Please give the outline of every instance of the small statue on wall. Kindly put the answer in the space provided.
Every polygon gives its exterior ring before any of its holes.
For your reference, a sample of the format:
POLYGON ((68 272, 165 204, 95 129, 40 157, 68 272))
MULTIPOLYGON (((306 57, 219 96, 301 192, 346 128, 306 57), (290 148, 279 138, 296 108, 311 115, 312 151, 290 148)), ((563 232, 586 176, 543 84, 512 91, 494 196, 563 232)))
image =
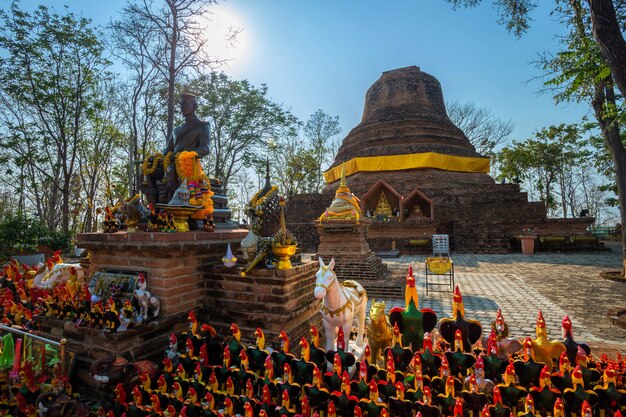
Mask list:
POLYGON ((145 275, 143 273, 139 273, 138 280, 138 285, 133 294, 140 307, 140 310, 137 316, 137 319, 140 323, 146 321, 148 317, 148 313, 151 308, 152 311, 152 317, 157 317, 160 311, 160 302, 157 297, 152 296, 151 292, 147 290, 147 283, 145 275))

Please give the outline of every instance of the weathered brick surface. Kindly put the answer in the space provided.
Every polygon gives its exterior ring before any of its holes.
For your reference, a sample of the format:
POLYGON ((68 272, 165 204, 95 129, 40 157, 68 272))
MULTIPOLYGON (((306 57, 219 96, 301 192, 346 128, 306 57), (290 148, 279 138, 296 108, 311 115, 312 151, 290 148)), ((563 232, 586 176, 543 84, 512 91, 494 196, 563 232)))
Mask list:
POLYGON ((279 347, 278 333, 284 329, 290 338, 292 351, 299 351, 298 342, 301 337, 307 336, 311 325, 321 328, 321 315, 319 311, 321 301, 314 298, 315 276, 317 269, 317 262, 308 262, 287 270, 252 269, 244 278, 240 276, 241 269, 228 269, 221 266, 215 267, 212 272, 206 276, 206 285, 205 296, 208 321, 223 332, 234 322, 238 325, 242 333, 242 337, 245 342, 254 343, 253 333, 258 326, 264 330, 267 342, 279 347))
POLYGON ((126 271, 140 271, 146 273, 149 290, 161 301, 161 316, 166 317, 186 312, 192 309, 202 307, 205 284, 204 277, 207 267, 219 262, 224 254, 228 243, 235 249, 248 231, 242 230, 229 230, 215 233, 201 232, 169 233, 132 233, 120 232, 112 234, 96 233, 82 234, 78 235, 78 245, 90 251, 89 275, 96 271, 107 269, 126 271))
POLYGON ((358 223, 347 221, 333 221, 325 222, 317 226, 318 235, 320 242, 316 254, 323 259, 326 263, 330 262, 331 258, 335 259, 334 271, 340 280, 350 279, 358 281, 366 290, 369 297, 381 297, 385 295, 402 297, 401 286, 390 285, 391 276, 385 263, 371 251, 367 240, 369 221, 365 220, 358 223))

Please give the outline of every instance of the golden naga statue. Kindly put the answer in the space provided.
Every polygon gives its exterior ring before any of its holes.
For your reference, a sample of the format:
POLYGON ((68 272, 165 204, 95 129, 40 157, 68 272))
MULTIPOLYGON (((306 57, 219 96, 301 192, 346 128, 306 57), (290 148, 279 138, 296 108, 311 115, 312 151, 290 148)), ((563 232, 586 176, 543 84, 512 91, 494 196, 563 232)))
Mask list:
POLYGON ((393 212, 392 208, 387 199, 384 191, 381 191, 380 197, 375 210, 374 211, 374 216, 380 215, 385 216, 390 216, 394 213, 393 212))
POLYGON ((346 183, 343 165, 342 167, 340 185, 331 204, 319 218, 320 222, 331 220, 358 220, 362 215, 358 198, 351 193, 346 183))

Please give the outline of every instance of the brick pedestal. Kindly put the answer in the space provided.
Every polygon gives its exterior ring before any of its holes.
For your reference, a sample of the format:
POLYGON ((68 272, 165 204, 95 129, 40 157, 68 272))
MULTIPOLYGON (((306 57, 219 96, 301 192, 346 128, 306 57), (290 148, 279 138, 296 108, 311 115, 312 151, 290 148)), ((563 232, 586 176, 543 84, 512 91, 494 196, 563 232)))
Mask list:
POLYGON ((403 289, 402 282, 398 285, 393 281, 385 263, 371 251, 367 239, 368 221, 359 222, 344 220, 346 221, 331 221, 319 224, 317 228, 320 242, 316 254, 324 259, 325 264, 329 262, 332 257, 336 260, 334 270, 340 280, 352 279, 357 281, 363 285, 367 291, 369 297, 401 298, 403 289))
POLYGON ((206 309, 208 313, 207 321, 222 333, 226 333, 231 323, 235 323, 240 327, 243 343, 253 344, 255 340, 253 333, 257 327, 263 329, 267 343, 279 348, 279 332, 284 329, 289 336, 291 351, 298 353, 300 348, 298 344, 301 337, 309 338, 310 325, 315 325, 323 334, 320 307, 321 301, 314 298, 315 274, 318 269, 318 262, 307 262, 300 265, 296 265, 290 270, 254 269, 247 273, 245 277, 241 277, 239 268, 229 269, 219 265, 206 277, 206 309))
POLYGON ((68 339, 70 351, 77 353, 76 377, 82 386, 95 386, 95 381, 87 374, 93 359, 112 353, 130 360, 137 360, 149 358, 159 360, 168 342, 170 332, 179 332, 187 328, 187 312, 192 309, 202 309, 205 305, 205 276, 224 255, 229 242, 234 251, 248 231, 239 229, 211 232, 166 233, 120 232, 111 234, 101 233, 79 234, 77 245, 90 251, 89 262, 82 265, 88 269, 88 277, 94 272, 103 270, 140 271, 146 274, 149 291, 161 301, 161 311, 159 317, 143 325, 121 333, 112 333, 99 329, 75 326, 71 323, 48 318, 40 319, 41 327, 40 334, 57 339, 63 337, 68 339))
POLYGON ((77 246, 90 250, 89 276, 96 271, 107 269, 126 271, 140 271, 146 274, 149 291, 161 301, 161 318, 187 312, 192 309, 204 307, 204 276, 214 264, 219 263, 226 252, 228 242, 235 251, 248 230, 237 229, 212 232, 152 233, 132 233, 120 232, 111 234, 97 233, 79 234, 77 246))

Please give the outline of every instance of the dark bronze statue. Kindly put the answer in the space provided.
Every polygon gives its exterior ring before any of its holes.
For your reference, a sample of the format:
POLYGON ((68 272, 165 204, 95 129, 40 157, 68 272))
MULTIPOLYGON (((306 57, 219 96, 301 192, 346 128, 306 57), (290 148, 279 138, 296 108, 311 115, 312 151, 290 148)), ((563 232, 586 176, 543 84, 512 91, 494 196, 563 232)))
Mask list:
POLYGON ((147 174, 144 170, 145 175, 142 190, 150 203, 168 203, 171 199, 180 184, 175 165, 175 159, 177 154, 184 151, 195 151, 199 157, 205 157, 209 152, 209 138, 210 132, 208 122, 199 120, 195 113, 197 108, 197 102, 194 94, 181 94, 179 105, 185 120, 184 124, 175 128, 167 141, 167 145, 162 154, 153 155, 144 163, 153 168, 147 174), (164 172, 162 159, 171 152, 167 166, 167 172, 164 172))
POLYGON ((174 129, 172 135, 168 140, 167 147, 163 150, 163 155, 167 155, 168 152, 172 152, 171 159, 166 175, 167 181, 167 201, 169 201, 180 184, 174 163, 176 154, 185 151, 195 151, 199 157, 205 157, 209 152, 209 138, 210 132, 208 122, 199 120, 195 113, 197 106, 196 96, 189 94, 182 94, 180 98, 180 109, 185 119, 185 123, 179 126, 174 129))

